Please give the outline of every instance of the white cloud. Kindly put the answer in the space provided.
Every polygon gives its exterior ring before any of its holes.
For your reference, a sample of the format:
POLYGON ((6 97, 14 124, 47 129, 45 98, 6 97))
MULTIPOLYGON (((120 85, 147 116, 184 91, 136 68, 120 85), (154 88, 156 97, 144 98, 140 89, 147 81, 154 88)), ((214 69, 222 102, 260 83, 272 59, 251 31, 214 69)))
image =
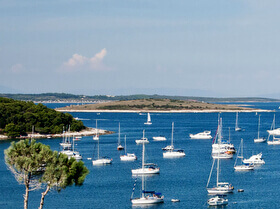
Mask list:
POLYGON ((77 53, 72 56, 68 61, 63 64, 62 68, 69 71, 72 70, 89 70, 98 71, 107 70, 108 68, 103 64, 103 60, 107 53, 107 51, 105 48, 100 51, 100 52, 96 54, 92 57, 90 58, 77 54, 77 53))
POLYGON ((13 65, 10 69, 10 71, 13 73, 22 73, 20 72, 24 71, 24 66, 21 64, 17 64, 13 65))

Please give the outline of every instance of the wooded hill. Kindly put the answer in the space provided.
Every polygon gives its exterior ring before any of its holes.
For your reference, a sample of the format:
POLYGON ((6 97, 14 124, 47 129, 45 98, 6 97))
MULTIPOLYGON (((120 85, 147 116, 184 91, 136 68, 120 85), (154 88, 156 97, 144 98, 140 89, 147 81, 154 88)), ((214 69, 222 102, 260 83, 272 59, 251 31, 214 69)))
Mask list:
POLYGON ((92 102, 97 101, 114 101, 127 100, 150 99, 160 99, 183 100, 191 100, 209 102, 213 103, 218 102, 274 102, 280 100, 270 98, 254 97, 247 97, 225 98, 204 97, 184 96, 176 96, 156 95, 158 94, 152 95, 139 94, 133 95, 121 95, 117 96, 101 95, 90 96, 61 93, 44 93, 40 94, 0 94, 0 97, 4 97, 19 100, 39 102, 46 101, 54 102, 55 101, 62 101, 67 102, 72 101, 79 102, 88 101, 92 102))
POLYGON ((123 110, 146 111, 162 111, 183 110, 231 110, 235 111, 242 110, 252 110, 251 108, 247 108, 230 105, 224 105, 207 103, 203 102, 191 101, 178 100, 164 99, 141 99, 137 100, 119 101, 114 101, 95 104, 77 105, 72 105, 65 107, 59 108, 56 110, 123 110))
POLYGON ((71 131, 79 131, 85 128, 82 121, 76 121, 71 114, 58 112, 45 106, 41 104, 36 105, 32 102, 28 102, 13 100, 14 99, 2 98, 0 96, 0 133, 5 134, 11 137, 17 137, 21 135, 25 135, 29 132, 32 132, 32 126, 36 127, 35 128, 35 133, 48 134, 62 133, 64 128, 71 127, 71 131))

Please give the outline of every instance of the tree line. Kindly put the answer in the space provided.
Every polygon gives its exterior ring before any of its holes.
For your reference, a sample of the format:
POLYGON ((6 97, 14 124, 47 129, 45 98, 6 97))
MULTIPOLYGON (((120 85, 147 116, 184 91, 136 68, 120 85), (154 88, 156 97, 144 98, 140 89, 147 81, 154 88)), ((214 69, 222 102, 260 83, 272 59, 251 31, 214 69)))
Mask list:
POLYGON ((28 102, 21 101, 5 98, 0 97, 0 132, 1 132, 12 138, 27 135, 27 133, 32 131, 32 128, 34 125, 36 133, 47 134, 51 134, 62 133, 64 128, 71 126, 71 131, 80 131, 86 128, 81 120, 75 120, 71 114, 58 112, 52 109, 48 108, 42 104, 37 104, 37 105, 30 101, 28 102))

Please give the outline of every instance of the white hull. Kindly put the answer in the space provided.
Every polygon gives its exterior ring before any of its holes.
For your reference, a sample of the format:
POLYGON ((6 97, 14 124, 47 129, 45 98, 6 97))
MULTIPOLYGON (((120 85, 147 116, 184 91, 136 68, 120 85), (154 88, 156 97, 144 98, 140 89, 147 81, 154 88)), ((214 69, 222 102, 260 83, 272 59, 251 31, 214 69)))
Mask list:
POLYGON ((138 169, 133 169, 132 172, 133 175, 149 174, 158 174, 160 173, 160 169, 158 168, 153 168, 155 169, 151 168, 146 168, 142 169, 144 168, 140 168, 138 169))
POLYGON ((239 166, 234 166, 234 169, 237 171, 245 171, 254 170, 254 166, 242 165, 237 165, 239 166))
POLYGON ((271 135, 280 135, 280 128, 276 128, 278 129, 268 130, 266 131, 271 135))
POLYGON ((238 127, 234 129, 236 130, 234 131, 241 131, 243 129, 238 127))
POLYGON ((185 153, 184 152, 170 151, 171 152, 167 152, 163 153, 163 157, 165 158, 169 158, 184 157, 185 155, 185 153))
POLYGON ((92 163, 94 165, 102 165, 111 164, 112 163, 112 159, 109 159, 105 158, 103 159, 93 160, 92 163))
POLYGON ((211 198, 206 202, 211 206, 215 206, 226 205, 228 204, 228 199, 225 199, 218 196, 211 198))
POLYGON ((229 159, 233 158, 233 155, 231 154, 224 153, 220 153, 214 154, 213 152, 212 157, 214 159, 229 159))
POLYGON ((71 148, 72 144, 70 143, 60 143, 60 147, 61 146, 64 148, 71 148))
POLYGON ((147 125, 151 125, 153 123, 151 122, 147 122, 143 124, 147 125))
POLYGON ((166 141, 166 137, 158 136, 160 137, 153 137, 153 140, 156 141, 166 141))
POLYGON ((207 190, 210 195, 221 195, 229 193, 232 193, 233 191, 234 190, 229 190, 225 189, 227 190, 216 188, 211 188, 207 189, 207 190))
POLYGON ((270 145, 280 145, 280 140, 275 140, 277 141, 267 141, 267 144, 270 145))
POLYGON ((137 160, 137 158, 135 154, 126 154, 128 155, 124 155, 120 156, 120 160, 123 161, 132 161, 137 160))
POLYGON ((266 141, 266 139, 264 138, 258 138, 254 139, 254 142, 257 143, 261 143, 266 141))
POLYGON ((249 164, 260 165, 265 164, 265 162, 262 158, 262 153, 260 153, 256 155, 252 155, 249 159, 245 159, 244 158, 243 163, 249 164))
POLYGON ((150 142, 146 139, 138 139, 140 140, 135 140, 136 144, 141 144, 145 143, 146 144, 150 142))
POLYGON ((197 134, 189 134, 189 135, 191 139, 212 139, 212 136, 210 134, 212 133, 209 131, 205 131, 197 134))
POLYGON ((96 136, 93 136, 93 140, 98 141, 99 140, 99 136, 98 135, 94 135, 96 136))
POLYGON ((138 205, 145 204, 155 204, 162 203, 164 202, 164 198, 163 197, 157 198, 159 197, 143 197, 141 198, 136 198, 131 200, 131 201, 133 205, 140 204, 138 205))

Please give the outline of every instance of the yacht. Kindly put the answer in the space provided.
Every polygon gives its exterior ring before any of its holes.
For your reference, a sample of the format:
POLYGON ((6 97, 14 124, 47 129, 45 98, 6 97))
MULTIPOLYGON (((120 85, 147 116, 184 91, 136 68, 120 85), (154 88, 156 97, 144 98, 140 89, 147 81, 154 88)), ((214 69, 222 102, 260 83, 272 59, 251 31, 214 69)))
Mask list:
MULTIPOLYGON (((184 150, 179 149, 177 150, 173 149, 171 150, 167 150, 167 151, 163 153, 163 157, 166 158, 180 157, 184 157, 185 155, 185 154, 184 150)), ((169 146, 174 147, 173 144, 173 136, 174 126, 174 122, 172 122, 172 128, 171 141, 171 145, 169 146)))
POLYGON ((208 200, 207 202, 209 206, 214 206, 227 205, 228 203, 228 199, 224 199, 224 198, 220 196, 216 196, 214 197, 213 197, 209 199, 208 200))
POLYGON ((244 158, 243 163, 248 164, 260 165, 265 164, 265 162, 262 158, 262 153, 258 153, 260 154, 252 155, 249 159, 245 159, 244 158))
POLYGON ((150 163, 145 163, 145 143, 141 144, 143 145, 142 152, 142 167, 137 169, 132 169, 131 172, 132 170, 132 175, 136 175, 151 174, 159 174, 160 170, 160 169, 156 164, 150 163))
POLYGON ((212 139, 212 136, 210 135, 211 133, 211 131, 205 131, 200 133, 194 134, 189 134, 190 138, 193 139, 212 139))
POLYGON ((146 191, 145 189, 146 185, 145 180, 145 176, 142 176, 142 185, 141 194, 139 198, 133 198, 136 182, 134 185, 133 191, 130 199, 132 204, 135 205, 143 205, 147 204, 148 205, 155 204, 164 203, 164 197, 161 193, 157 193, 154 191, 146 191))
POLYGON ((166 141, 166 137, 162 136, 158 136, 156 137, 152 137, 154 141, 166 141))
POLYGON ((146 143, 144 144, 149 143, 148 138, 145 137, 145 130, 143 130, 143 137, 141 139, 135 140, 136 144, 143 144, 146 143))
POLYGON ((254 164, 250 163, 244 163, 243 160, 243 139, 241 139, 240 145, 238 151, 237 157, 235 161, 234 168, 237 171, 244 171, 253 170, 254 168, 254 164), (237 165, 238 159, 241 159, 241 164, 239 165, 237 165))
POLYGON ((137 158, 135 154, 133 153, 127 153, 126 150, 126 135, 125 137, 125 149, 124 147, 125 151, 125 154, 120 156, 120 160, 123 161, 132 161, 137 160, 137 158))

